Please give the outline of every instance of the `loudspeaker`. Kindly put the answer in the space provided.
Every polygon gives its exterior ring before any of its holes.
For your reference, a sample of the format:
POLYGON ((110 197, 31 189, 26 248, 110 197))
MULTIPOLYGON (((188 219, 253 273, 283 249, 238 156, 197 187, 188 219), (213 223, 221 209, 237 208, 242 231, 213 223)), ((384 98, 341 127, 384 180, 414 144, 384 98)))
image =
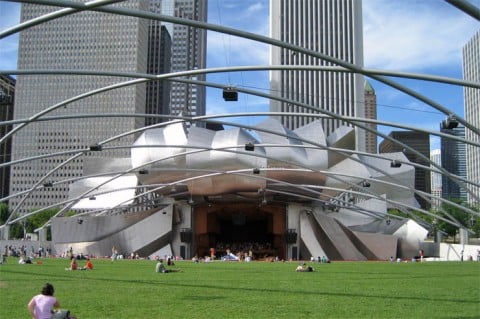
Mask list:
POLYGON ((191 243, 192 241, 192 231, 189 229, 182 229, 180 233, 181 242, 187 243, 191 243))
POLYGON ((225 101, 237 101, 238 99, 238 93, 236 89, 232 88, 224 88, 223 91, 223 97, 225 101))
POLYGON ((296 243, 297 239, 297 234, 295 230, 290 230, 290 228, 286 234, 286 240, 287 244, 291 244, 296 243))

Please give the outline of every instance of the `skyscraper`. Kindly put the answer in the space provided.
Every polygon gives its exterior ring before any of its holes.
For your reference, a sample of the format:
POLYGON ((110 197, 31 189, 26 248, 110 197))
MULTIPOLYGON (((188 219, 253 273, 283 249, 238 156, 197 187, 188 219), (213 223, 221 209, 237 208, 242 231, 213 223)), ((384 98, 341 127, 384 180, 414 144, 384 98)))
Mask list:
MULTIPOLYGON (((14 105, 15 87, 16 81, 13 77, 6 75, 0 75, 0 122, 12 120, 14 111, 13 107, 14 105)), ((0 198, 8 197, 9 190, 10 170, 10 166, 0 167, 0 198)), ((11 158, 11 140, 8 140, 4 143, 0 144, 0 164, 9 162, 11 158)), ((4 126, 0 126, 0 136, 4 136, 12 129, 12 125, 8 125, 4 126)))
MULTIPOLYGON (((89 157, 128 157, 135 136, 128 135, 108 143, 108 146, 125 146, 111 150, 105 149, 101 152, 88 152, 77 158, 70 158, 75 152, 122 133, 144 126, 144 118, 126 117, 99 117, 84 119, 80 118, 30 123, 13 136, 12 160, 19 160, 44 154, 63 153, 53 157, 38 158, 13 165, 10 186, 10 195, 31 189, 44 175, 49 174, 44 187, 39 187, 22 203, 20 212, 26 212, 60 202, 68 198, 69 183, 65 181, 82 175, 84 160, 89 157)), ((145 73, 147 64, 147 20, 111 14, 84 11, 50 21, 21 32, 19 42, 18 69, 68 69, 102 71, 117 71, 145 73)), ((57 103, 84 93, 125 80, 124 78, 92 76, 66 75, 26 75, 17 77, 17 92, 15 102, 15 119, 26 119, 57 103)), ((84 114, 115 113, 130 114, 145 113, 145 85, 141 84, 109 91, 70 103, 49 113, 50 116, 63 116, 84 114)), ((21 19, 25 21, 52 12, 54 7, 25 4, 22 6, 21 19)), ((115 6, 148 10, 148 0, 115 3, 115 6)), ((12 199, 9 206, 13 209, 19 204, 23 197, 19 196, 12 199)))
MULTIPOLYGON (((442 174, 434 172, 431 172, 431 194, 437 198, 441 198, 442 196, 442 174)), ((440 149, 436 149, 431 151, 430 155, 430 159, 431 161, 439 166, 441 166, 441 151, 440 149)), ((432 200, 432 208, 437 209, 441 207, 441 201, 434 198, 432 200)), ((431 168, 434 169, 433 165, 431 168)))
MULTIPOLYGON (((480 82, 480 30, 478 30, 472 38, 463 48, 463 76, 465 80, 476 82, 480 82)), ((480 126, 480 90, 473 88, 464 88, 464 106, 465 120, 478 129, 480 126)), ((466 146, 467 166, 467 179, 476 182, 480 181, 480 151, 478 147, 469 144, 466 146)), ((478 198, 480 198, 480 187, 471 186, 471 190, 475 195, 477 199, 475 199, 470 193, 468 196, 468 200, 470 204, 480 205, 478 198)), ((465 129, 465 133, 466 139, 480 144, 480 136, 476 133, 469 129, 465 129)))
MULTIPOLYGON (((430 162, 419 156, 416 152, 419 153, 428 159, 430 158, 430 142, 428 133, 413 131, 391 131, 388 136, 408 146, 416 151, 405 150, 403 146, 386 139, 381 142, 379 146, 379 153, 403 152, 410 162, 411 162, 425 166, 430 166, 430 162)), ((422 168, 415 167, 415 189, 427 193, 431 193, 431 186, 430 171, 422 168)), ((427 209, 431 206, 426 200, 416 193, 415 197, 423 209, 427 209)))
MULTIPOLYGON (((171 36, 165 24, 157 20, 150 20, 148 28, 148 61, 147 72, 150 74, 163 74, 171 72, 171 47, 172 45, 171 36)), ((170 114, 170 103, 171 81, 153 81, 146 84, 146 114, 159 114, 166 115, 170 114)), ((149 10, 154 13, 162 14, 162 5, 161 0, 151 0, 149 10)), ((161 122, 167 120, 160 118, 150 117, 145 119, 145 125, 149 125, 161 122)))
MULTIPOLYGON (((178 24, 165 24, 172 37, 172 48, 171 71, 174 72, 206 68, 206 30, 178 24)), ((206 111, 205 102, 205 87, 175 82, 171 82, 170 109, 170 114, 177 115, 181 113, 185 116, 189 116, 204 115, 206 111)), ((162 0, 162 14, 200 21, 207 21, 207 0, 162 0)), ((207 77, 204 75, 198 75, 190 79, 204 81, 207 77)))
MULTIPOLYGON (((364 92, 365 112, 365 118, 375 120, 377 119, 377 104, 375 91, 369 81, 365 80, 364 92)), ((365 143, 365 152, 376 154, 377 152, 377 134, 370 132, 366 132, 365 143)), ((377 125, 372 123, 373 124, 365 124, 366 126, 375 131, 377 130, 377 125)))
MULTIPOLYGON (((362 10, 362 2, 358 0, 270 0, 270 12, 271 36, 276 39, 324 54, 363 67, 362 10)), ((290 70, 286 71, 270 71, 270 88, 273 95, 297 101, 344 116, 364 117, 363 90, 363 77, 357 74, 319 71, 290 70)), ((271 46, 271 65, 297 65, 330 66, 334 64, 287 49, 271 46)), ((270 110, 277 112, 313 112, 294 105, 272 100, 270 104, 270 110)), ((313 118, 281 116, 280 121, 291 130, 309 123, 313 118)), ((327 136, 344 123, 337 120, 325 119, 321 121, 327 136)), ((357 149, 363 151, 365 147, 365 132, 357 129, 357 149)))
MULTIPOLYGON (((466 160, 465 143, 442 137, 441 140, 441 164, 442 168, 455 175, 466 178, 466 160)), ((442 198, 449 199, 461 199, 465 201, 467 200, 467 194, 466 190, 454 181, 442 174, 442 198)), ((452 129, 447 129, 441 128, 441 132, 447 134, 463 138, 465 137, 465 128, 462 124, 457 127, 452 129)))

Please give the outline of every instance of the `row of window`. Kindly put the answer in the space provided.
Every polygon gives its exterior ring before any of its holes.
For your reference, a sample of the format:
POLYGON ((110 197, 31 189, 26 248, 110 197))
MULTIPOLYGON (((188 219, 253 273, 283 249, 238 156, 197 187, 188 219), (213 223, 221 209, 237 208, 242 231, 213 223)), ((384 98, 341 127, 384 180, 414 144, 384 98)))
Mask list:
MULTIPOLYGON (((34 199, 67 199, 68 197, 68 195, 62 195, 64 196, 57 194, 53 195, 37 194, 34 193, 29 195, 29 198, 34 199)), ((48 205, 52 204, 45 201, 41 201, 37 203, 39 204, 43 204, 39 207, 48 205)), ((12 188, 13 192, 17 192, 24 191, 24 189, 20 189, 12 188)), ((65 192, 65 190, 68 191, 68 189, 63 189, 65 192)))

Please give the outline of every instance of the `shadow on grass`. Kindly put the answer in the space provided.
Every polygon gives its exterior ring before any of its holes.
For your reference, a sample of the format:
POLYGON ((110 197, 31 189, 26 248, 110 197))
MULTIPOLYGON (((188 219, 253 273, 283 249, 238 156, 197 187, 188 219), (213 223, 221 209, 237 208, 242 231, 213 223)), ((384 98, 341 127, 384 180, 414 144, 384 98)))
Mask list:
POLYGON ((201 295, 190 295, 181 298, 179 298, 183 300, 194 301, 199 301, 203 300, 208 301, 215 300, 226 299, 226 297, 224 296, 217 296, 207 295, 209 296, 201 295))
MULTIPOLYGON (((178 288, 181 287, 192 289, 199 288, 204 289, 225 290, 232 291, 232 290, 257 293, 260 292, 285 293, 318 296, 330 296, 354 298, 366 298, 387 300, 390 299, 393 301, 405 300, 425 302, 451 302, 469 304, 478 304, 478 300, 471 298, 473 300, 445 298, 433 298, 426 296, 422 297, 410 296, 403 296, 395 295, 395 296, 376 294, 366 294, 343 292, 328 292, 286 289, 259 288, 251 287, 225 287, 220 285, 208 284, 181 283, 177 282, 163 282, 155 280, 124 279, 112 277, 97 277, 91 278, 82 276, 82 280, 103 281, 110 283, 115 282, 133 284, 143 284, 178 288)), ((37 278, 40 274, 20 271, 13 271, 6 268, 1 271, 5 273, 20 274, 37 278)), ((44 274, 51 280, 52 278, 65 279, 77 279, 66 273, 64 274, 44 274)), ((157 274, 163 278, 167 277, 181 275, 181 271, 177 273, 157 274)), ((200 297, 196 295, 190 299, 197 299, 200 297)), ((213 297, 209 296, 204 298, 210 299, 213 297)), ((77 272, 83 273, 83 271, 74 271, 77 272)), ((225 297, 218 297, 219 300, 225 297)), ((470 318, 479 318, 476 316, 470 318)), ((471 317, 463 317, 468 319, 471 317)))

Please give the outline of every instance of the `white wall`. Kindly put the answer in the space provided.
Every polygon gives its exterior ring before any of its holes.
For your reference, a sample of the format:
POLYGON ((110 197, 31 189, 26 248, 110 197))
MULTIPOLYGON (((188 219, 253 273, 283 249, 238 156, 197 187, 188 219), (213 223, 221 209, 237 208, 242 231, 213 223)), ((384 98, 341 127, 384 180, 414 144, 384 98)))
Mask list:
POLYGON ((477 260, 477 254, 480 249, 480 245, 470 245, 454 244, 440 243, 440 248, 439 252, 440 257, 439 259, 443 261, 461 261, 462 249, 463 251, 464 261, 468 261, 471 255, 473 260, 477 260))

